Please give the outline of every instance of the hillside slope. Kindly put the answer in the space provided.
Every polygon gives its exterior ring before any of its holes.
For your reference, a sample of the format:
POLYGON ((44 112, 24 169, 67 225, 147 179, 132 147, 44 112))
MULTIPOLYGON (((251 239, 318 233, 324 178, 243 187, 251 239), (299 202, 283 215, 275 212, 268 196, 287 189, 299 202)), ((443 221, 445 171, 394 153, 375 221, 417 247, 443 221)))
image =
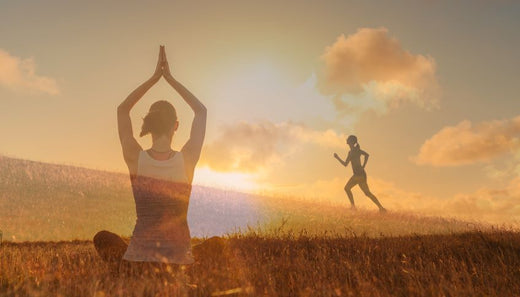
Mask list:
MULTIPOLYGON (((131 234, 136 216, 129 178, 126 174, 114 173, 71 166, 50 164, 4 157, 0 157, 0 230, 3 230, 4 239, 20 241, 29 240, 52 240, 85 239, 91 238, 97 231, 105 229, 128 236, 131 234)), ((239 228, 245 228, 249 225, 253 226, 262 219, 258 213, 254 197, 247 194, 198 186, 194 186, 191 199, 188 219, 193 237, 220 234, 239 228)))
MULTIPOLYGON (((4 239, 17 241, 90 239, 98 231, 103 229, 127 236, 131 234, 135 221, 135 211, 129 179, 126 174, 114 173, 71 166, 51 164, 5 157, 0 157, 0 228, 3 232, 4 239)), ((476 225, 454 220, 441 218, 421 217, 413 214, 393 213, 382 215, 374 211, 349 211, 346 204, 331 204, 321 201, 302 200, 295 197, 270 197, 236 192, 194 185, 191 198, 188 219, 192 235, 197 237, 223 234, 240 230, 246 230, 250 227, 259 228, 265 231, 317 233, 378 236, 382 235, 389 236, 408 234, 430 234, 460 232, 474 229, 476 225)))

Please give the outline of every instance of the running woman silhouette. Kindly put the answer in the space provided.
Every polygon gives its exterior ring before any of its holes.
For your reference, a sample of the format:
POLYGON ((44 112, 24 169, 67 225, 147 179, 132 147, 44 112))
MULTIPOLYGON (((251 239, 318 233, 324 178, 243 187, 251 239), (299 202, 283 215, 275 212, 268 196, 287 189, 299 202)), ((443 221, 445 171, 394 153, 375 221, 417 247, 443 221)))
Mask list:
POLYGON ((353 195, 351 190, 355 185, 359 185, 362 190, 365 194, 368 197, 376 204, 381 212, 386 212, 386 209, 381 205, 376 196, 371 193, 369 187, 367 183, 367 176, 364 168, 366 165, 368 160, 369 154, 361 149, 356 136, 350 135, 346 141, 350 148, 348 155, 345 161, 340 158, 337 153, 334 153, 334 156, 345 168, 350 162, 352 166, 353 175, 347 183, 344 188, 345 192, 346 192, 351 203, 351 208, 356 209, 354 200, 353 195), (361 163, 361 154, 365 157, 362 166, 361 163))

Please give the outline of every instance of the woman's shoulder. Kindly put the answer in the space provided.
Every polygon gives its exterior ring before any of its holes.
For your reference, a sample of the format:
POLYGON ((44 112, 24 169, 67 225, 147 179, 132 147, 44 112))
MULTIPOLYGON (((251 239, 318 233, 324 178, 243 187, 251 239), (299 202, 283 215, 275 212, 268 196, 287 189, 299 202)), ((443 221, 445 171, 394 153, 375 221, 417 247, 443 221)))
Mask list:
POLYGON ((141 159, 144 161, 146 160, 154 162, 167 162, 172 160, 179 159, 183 160, 185 158, 184 157, 181 151, 178 151, 172 150, 168 158, 164 159, 159 159, 153 156, 151 151, 147 150, 141 150, 139 154, 139 159, 141 159))
POLYGON ((349 155, 354 156, 360 155, 362 151, 361 150, 360 148, 356 147, 354 148, 353 148, 349 151, 349 155))
POLYGON ((350 153, 357 153, 361 151, 362 150, 358 147, 354 147, 350 149, 349 152, 350 153))

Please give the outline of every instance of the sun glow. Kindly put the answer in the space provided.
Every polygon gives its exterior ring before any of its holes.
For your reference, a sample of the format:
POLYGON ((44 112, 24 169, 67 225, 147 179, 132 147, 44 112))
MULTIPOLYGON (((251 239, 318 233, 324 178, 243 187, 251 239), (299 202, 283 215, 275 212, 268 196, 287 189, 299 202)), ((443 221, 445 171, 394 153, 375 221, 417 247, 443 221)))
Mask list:
POLYGON ((254 176, 250 174, 238 172, 218 172, 211 169, 207 167, 201 167, 196 170, 193 183, 198 185, 234 190, 249 192, 253 192, 259 189, 259 185, 254 181, 254 176))

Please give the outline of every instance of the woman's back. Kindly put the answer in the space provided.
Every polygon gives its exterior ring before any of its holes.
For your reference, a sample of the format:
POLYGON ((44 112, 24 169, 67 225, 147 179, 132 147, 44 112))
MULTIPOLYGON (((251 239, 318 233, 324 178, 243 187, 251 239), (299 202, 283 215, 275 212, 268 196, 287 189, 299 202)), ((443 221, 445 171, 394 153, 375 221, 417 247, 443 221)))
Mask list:
MULTIPOLYGON (((183 264, 192 263, 189 228, 187 222, 187 212, 194 170, 199 159, 205 135, 207 111, 205 106, 171 74, 165 52, 164 46, 160 46, 159 54, 155 70, 151 77, 130 93, 117 109, 118 132, 124 159, 129 170, 136 207, 137 219, 132 238, 123 259, 132 261, 165 262, 183 264), (153 158, 142 147, 134 136, 130 111, 151 87, 157 83, 163 76, 166 80, 188 105, 194 113, 189 138, 179 152, 169 159, 153 158)), ((153 103, 143 121, 139 137, 151 135, 152 143, 150 150, 166 158, 163 153, 172 153, 171 145, 179 125, 175 107, 167 101, 160 100, 153 103)))
POLYGON ((174 156, 166 160, 157 160, 151 157, 147 151, 141 151, 138 158, 137 174, 132 179, 132 185, 136 208, 137 220, 129 246, 123 258, 130 261, 163 262, 185 264, 194 263, 191 255, 190 234, 187 222, 187 213, 191 188, 186 173, 183 152, 175 152, 174 156))
POLYGON ((140 176, 144 176, 159 179, 167 180, 172 182, 187 183, 189 182, 186 174, 184 161, 184 157, 182 152, 173 151, 173 155, 165 160, 157 160, 150 155, 151 151, 142 151, 140 152, 138 160, 137 173, 140 176))

